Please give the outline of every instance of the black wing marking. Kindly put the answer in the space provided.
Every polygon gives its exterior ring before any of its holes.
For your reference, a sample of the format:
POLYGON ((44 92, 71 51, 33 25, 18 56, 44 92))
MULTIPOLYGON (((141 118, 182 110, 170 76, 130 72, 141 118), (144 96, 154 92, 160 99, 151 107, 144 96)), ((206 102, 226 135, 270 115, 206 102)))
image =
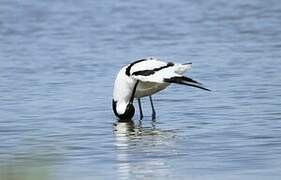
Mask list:
POLYGON ((130 76, 130 71, 133 65, 134 65, 140 62, 148 60, 146 59, 141 59, 139 60, 138 60, 130 64, 126 69, 125 74, 128 76, 130 76))
POLYGON ((209 91, 212 91, 206 88, 202 87, 202 84, 190 78, 183 76, 181 77, 173 77, 168 79, 164 79, 165 82, 172 83, 180 84, 194 87, 209 91))
POLYGON ((156 72, 169 67, 174 66, 174 63, 170 62, 168 63, 167 64, 167 65, 157 68, 156 68, 149 70, 144 70, 133 72, 132 75, 136 75, 147 76, 154 74, 156 72))
POLYGON ((184 76, 180 77, 183 81, 185 81, 195 83, 201 85, 202 85, 202 84, 190 78, 184 76))

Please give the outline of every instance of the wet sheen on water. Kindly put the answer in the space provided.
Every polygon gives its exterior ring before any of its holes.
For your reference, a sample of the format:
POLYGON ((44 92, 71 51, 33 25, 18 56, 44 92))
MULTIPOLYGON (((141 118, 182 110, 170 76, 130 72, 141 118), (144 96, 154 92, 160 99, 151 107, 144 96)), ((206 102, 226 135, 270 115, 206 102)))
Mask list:
POLYGON ((19 1, 1 0, 0 5, 0 179, 24 179, 32 176, 55 180, 64 179, 188 179, 280 179, 281 175, 281 65, 281 4, 278 0, 262 1, 186 1, 179 0, 169 1, 156 0, 147 2, 125 1, 52 1, 19 1), (148 56, 154 56, 164 60, 183 63, 192 62, 194 67, 187 74, 213 91, 209 92, 175 84, 153 97, 157 115, 156 121, 151 120, 151 111, 148 97, 142 100, 145 117, 139 122, 138 110, 132 122, 117 122, 111 109, 112 91, 115 75, 123 65, 148 56))

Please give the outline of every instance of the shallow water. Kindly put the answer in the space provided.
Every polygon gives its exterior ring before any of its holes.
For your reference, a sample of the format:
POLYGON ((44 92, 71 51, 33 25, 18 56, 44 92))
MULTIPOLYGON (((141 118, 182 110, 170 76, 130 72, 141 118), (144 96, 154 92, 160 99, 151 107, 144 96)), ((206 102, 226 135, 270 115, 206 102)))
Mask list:
POLYGON ((32 176, 47 179, 189 179, 281 179, 281 78, 280 74, 281 50, 281 4, 278 0, 264 1, 236 1, 232 2, 216 0, 212 1, 164 1, 156 0, 152 2, 108 1, 55 1, 17 1, 1 0, 0 5, 0 169, 0 179, 14 179, 32 176), (167 61, 192 62, 194 67, 188 72, 189 76, 205 84, 212 92, 181 86, 172 86, 153 97, 157 112, 157 121, 151 121, 148 97, 143 100, 145 119, 139 122, 138 111, 132 123, 118 123, 112 113, 111 107, 112 89, 115 75, 122 66, 134 60, 148 56, 155 56, 167 61))

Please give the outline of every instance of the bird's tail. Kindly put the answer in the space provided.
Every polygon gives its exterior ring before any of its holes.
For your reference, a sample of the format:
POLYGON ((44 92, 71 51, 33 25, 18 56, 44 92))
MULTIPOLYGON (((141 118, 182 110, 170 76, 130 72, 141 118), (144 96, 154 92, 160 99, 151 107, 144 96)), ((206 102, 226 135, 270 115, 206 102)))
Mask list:
POLYGON ((182 64, 176 64, 175 69, 175 73, 179 75, 183 75, 187 70, 191 68, 191 64, 193 63, 186 63, 182 64))
POLYGON ((183 76, 179 76, 181 77, 173 77, 165 79, 164 78, 164 82, 173 83, 185 85, 194 87, 209 91, 212 91, 202 86, 202 84, 190 78, 183 76))

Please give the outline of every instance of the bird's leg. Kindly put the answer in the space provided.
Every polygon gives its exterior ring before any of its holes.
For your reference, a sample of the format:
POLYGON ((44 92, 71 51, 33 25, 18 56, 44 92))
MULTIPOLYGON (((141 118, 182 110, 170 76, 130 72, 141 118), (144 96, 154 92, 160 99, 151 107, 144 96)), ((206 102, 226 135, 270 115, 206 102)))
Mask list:
POLYGON ((153 103, 152 98, 150 95, 149 97, 152 109, 152 119, 154 120, 156 118, 156 114, 153 103))
POLYGON ((141 101, 139 97, 138 99, 138 103, 140 115, 140 120, 144 119, 143 118, 143 114, 141 105, 141 101))

